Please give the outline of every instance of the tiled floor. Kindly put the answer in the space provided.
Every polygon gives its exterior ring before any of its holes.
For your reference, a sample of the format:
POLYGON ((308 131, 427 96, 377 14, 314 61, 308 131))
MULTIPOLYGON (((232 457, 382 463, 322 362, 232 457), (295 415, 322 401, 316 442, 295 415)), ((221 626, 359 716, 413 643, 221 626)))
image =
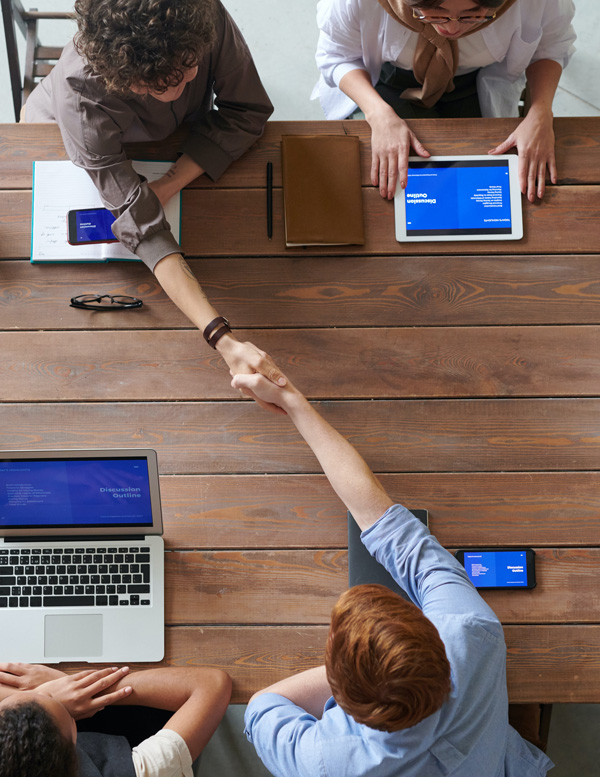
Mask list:
MULTIPOLYGON (((308 100, 318 75, 313 56, 318 33, 315 22, 315 0, 295 0, 289 3, 278 0, 225 0, 225 4, 239 24, 253 52, 259 71, 275 106, 274 119, 310 119, 322 117, 319 104, 308 100)), ((598 51, 598 38, 600 27, 600 3, 596 0, 576 0, 575 26, 578 36, 577 51, 562 77, 554 104, 554 111, 557 116, 579 116, 600 115, 600 57, 598 51)), ((550 735, 549 754, 557 764, 552 777, 591 777, 596 774, 600 760, 600 705, 555 705, 550 735)), ((13 117, 5 49, 3 39, 0 48, 0 122, 11 122, 13 117)), ((40 32, 41 39, 48 45, 64 43, 72 35, 73 27, 71 23, 47 22, 40 32)), ((39 10, 64 10, 70 6, 69 0, 21 0, 25 6, 35 5, 39 10)))

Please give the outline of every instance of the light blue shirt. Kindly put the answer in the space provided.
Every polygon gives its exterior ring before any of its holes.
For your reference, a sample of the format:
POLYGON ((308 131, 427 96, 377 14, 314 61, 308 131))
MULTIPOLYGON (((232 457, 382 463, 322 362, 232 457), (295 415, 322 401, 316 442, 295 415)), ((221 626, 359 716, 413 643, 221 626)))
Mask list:
POLYGON ((542 752, 522 739, 508 724, 508 703, 506 683, 506 649, 501 625, 493 612, 484 602, 470 582, 463 567, 442 547, 423 524, 401 505, 395 505, 360 536, 364 545, 389 572, 436 627, 444 643, 452 674, 452 690, 447 700, 438 711, 411 728, 391 733, 379 731, 358 723, 341 709, 331 697, 326 704, 320 720, 278 694, 263 694, 249 704, 245 715, 246 733, 266 767, 277 777, 434 777, 449 775, 456 777, 541 777, 554 765, 542 752))

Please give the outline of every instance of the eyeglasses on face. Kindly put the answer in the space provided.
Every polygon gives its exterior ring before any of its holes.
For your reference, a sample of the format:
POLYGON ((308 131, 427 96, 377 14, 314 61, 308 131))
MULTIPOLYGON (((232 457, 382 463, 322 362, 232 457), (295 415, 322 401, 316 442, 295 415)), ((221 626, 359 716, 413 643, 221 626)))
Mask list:
POLYGON ((454 21, 463 24, 477 24, 492 20, 496 18, 497 12, 495 12, 491 15, 477 16, 465 16, 455 17, 427 15, 413 8, 413 18, 417 19, 424 23, 435 24, 443 24, 454 21))
POLYGON ((123 295, 109 295, 85 294, 71 298, 70 302, 70 306, 75 308, 99 311, 139 308, 143 306, 143 301, 134 297, 123 295))

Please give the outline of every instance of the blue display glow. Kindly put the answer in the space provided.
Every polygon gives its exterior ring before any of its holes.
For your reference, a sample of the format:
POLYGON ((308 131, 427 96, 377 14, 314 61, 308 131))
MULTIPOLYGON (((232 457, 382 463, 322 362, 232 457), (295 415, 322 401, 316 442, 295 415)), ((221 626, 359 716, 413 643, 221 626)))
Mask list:
POLYGON ((407 236, 478 235, 511 234, 512 230, 508 160, 491 160, 482 161, 444 162, 410 162, 405 198, 407 236))
POLYGON ((525 550, 517 551, 464 551, 464 565, 471 582, 477 587, 527 587, 528 583, 527 576, 527 560, 525 550))
POLYGON ((107 210, 103 208, 76 211, 76 234, 78 243, 97 242, 114 241, 115 238, 110 226, 115 222, 115 217, 107 210))
POLYGON ((152 525, 152 513, 147 460, 143 458, 119 459, 61 460, 12 460, 0 461, 0 529, 52 527, 152 525))

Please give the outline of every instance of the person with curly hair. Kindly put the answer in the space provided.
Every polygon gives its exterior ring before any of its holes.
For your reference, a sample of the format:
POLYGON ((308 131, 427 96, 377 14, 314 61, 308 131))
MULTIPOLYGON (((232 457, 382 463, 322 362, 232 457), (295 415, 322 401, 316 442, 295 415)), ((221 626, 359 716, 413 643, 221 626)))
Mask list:
POLYGON ((75 0, 78 34, 65 48, 56 66, 32 93, 23 109, 26 122, 57 122, 71 162, 85 169, 96 185, 105 206, 116 216, 112 231, 122 244, 146 263, 169 296, 221 354, 232 372, 261 372, 276 381, 284 379, 269 357, 251 344, 238 341, 206 297, 183 256, 165 217, 162 205, 194 179, 204 174, 214 181, 259 138, 273 109, 240 31, 219 0, 75 0), (162 178, 150 184, 135 172, 124 151, 124 142, 160 141, 185 122, 192 126, 176 162, 162 178))
POLYGON ((371 181, 383 198, 392 199, 397 186, 406 187, 410 148, 423 158, 430 155, 404 119, 518 116, 518 99, 527 81, 530 100, 526 116, 512 134, 488 153, 503 154, 513 147, 518 151, 520 189, 531 202, 544 196, 546 176, 557 183, 552 103, 560 77, 572 54, 575 34, 570 22, 574 14, 573 0, 319 0, 317 15, 320 33, 316 56, 321 75, 312 97, 319 97, 327 119, 343 119, 360 109, 371 128, 371 181))
POLYGON ((0 777, 117 777, 192 777, 192 761, 196 759, 214 732, 227 707, 231 691, 231 680, 225 672, 211 668, 162 668, 129 673, 128 667, 88 670, 69 676, 50 666, 15 663, 0 664, 0 777), (137 705, 174 712, 157 733, 146 732, 142 742, 138 731, 129 726, 128 739, 121 735, 94 732, 93 722, 81 733, 75 722, 91 717, 111 705, 137 705))
POLYGON ((464 568, 405 507, 394 503, 353 446, 327 423, 291 382, 279 388, 261 375, 235 375, 231 386, 254 397, 263 408, 286 415, 316 456, 331 485, 362 531, 360 538, 369 552, 392 576, 411 601, 381 585, 358 585, 345 592, 334 606, 325 651, 325 664, 296 674, 261 690, 252 697, 245 713, 246 733, 266 767, 276 777, 304 777, 311 774, 332 777, 431 777, 438 774, 459 777, 514 775, 521 777, 543 777, 552 766, 550 759, 509 725, 505 641, 501 623, 471 583, 464 568))

